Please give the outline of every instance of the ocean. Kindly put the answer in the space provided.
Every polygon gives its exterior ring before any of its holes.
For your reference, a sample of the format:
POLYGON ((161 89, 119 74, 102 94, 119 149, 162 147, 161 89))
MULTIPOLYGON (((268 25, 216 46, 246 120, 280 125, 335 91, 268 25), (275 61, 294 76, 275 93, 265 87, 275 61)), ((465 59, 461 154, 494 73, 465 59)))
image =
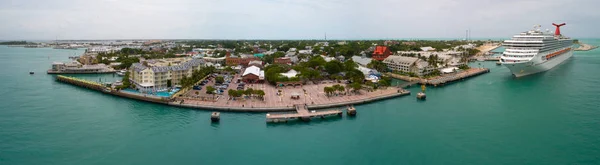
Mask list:
MULTIPOLYGON (((470 65, 492 68, 490 73, 441 87, 428 87, 426 101, 417 101, 415 95, 421 88, 416 86, 411 88, 413 95, 357 106, 357 118, 346 117, 314 120, 308 123, 266 124, 264 113, 221 113, 221 123, 210 124, 210 111, 172 107, 116 97, 66 84, 56 82, 53 76, 45 73, 53 61, 68 61, 68 56, 79 55, 83 50, 65 50, 46 48, 14 48, 0 45, 0 165, 103 164, 345 164, 562 164, 600 164, 600 50, 576 52, 573 57, 548 72, 520 78, 513 78, 508 69, 491 62, 477 62, 470 65), (35 75, 29 75, 28 71, 34 71, 35 75)), ((75 75, 81 78, 92 80, 113 81, 120 78, 111 74, 99 75, 75 75)), ((600 39, 581 40, 593 45, 600 45, 600 39)))

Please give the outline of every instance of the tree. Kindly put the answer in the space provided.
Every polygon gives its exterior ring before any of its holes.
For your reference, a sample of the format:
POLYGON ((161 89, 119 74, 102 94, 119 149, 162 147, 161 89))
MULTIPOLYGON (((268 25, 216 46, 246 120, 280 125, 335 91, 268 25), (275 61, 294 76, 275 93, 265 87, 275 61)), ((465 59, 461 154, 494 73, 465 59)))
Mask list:
POLYGON ((382 79, 378 81, 378 84, 381 86, 390 86, 390 82, 384 79, 382 79))
POLYGON ((323 90, 326 95, 329 96, 331 91, 331 87, 324 87, 324 89, 323 90))
POLYGON ((345 87, 340 85, 337 85, 337 91, 342 92, 346 91, 345 90, 345 87))
POLYGON ((208 94, 212 94, 213 96, 213 100, 214 98, 215 91, 216 89, 212 86, 207 86, 206 89, 207 90, 206 93, 208 94))
POLYGON ((257 96, 261 98, 261 100, 265 100, 264 99, 265 92, 262 90, 255 90, 254 92, 257 96))
POLYGON ((374 60, 373 60, 366 66, 369 68, 375 69, 376 70, 380 72, 386 72, 387 70, 387 65, 384 63, 380 61, 374 60))
POLYGON ((330 74, 336 74, 341 72, 343 68, 343 64, 340 62, 336 60, 332 60, 332 61, 326 63, 325 66, 325 70, 330 74))
POLYGON ((344 63, 344 70, 347 71, 352 70, 357 68, 359 66, 351 59, 347 60, 344 63))
POLYGON ((272 64, 274 63, 274 59, 281 57, 284 57, 285 55, 285 53, 280 51, 278 51, 270 55, 267 55, 263 56, 263 61, 266 61, 264 62, 272 64))
POLYGON ((229 89, 228 92, 228 96, 233 98, 236 97, 237 97, 237 90, 229 89))
POLYGON ((249 88, 245 90, 244 93, 245 95, 250 96, 254 93, 254 90, 251 88, 249 88))
POLYGON ((319 66, 323 66, 327 63, 326 62, 323 57, 319 56, 314 56, 307 62, 307 66, 313 68, 315 68, 319 66))
POLYGON ((172 80, 170 79, 168 80, 167 81, 167 87, 172 87, 172 80))
POLYGON ((349 70, 347 71, 345 77, 346 79, 351 81, 354 82, 361 82, 363 81, 365 77, 363 73, 359 70, 355 68, 351 70, 349 70))
POLYGON ((357 82, 352 82, 354 83, 350 84, 352 89, 354 92, 358 92, 362 87, 362 85, 361 84, 357 82))
POLYGON ((219 76, 215 77, 215 82, 219 84, 220 84, 224 82, 224 78, 222 76, 219 76))
POLYGON ((229 66, 228 66, 223 70, 230 73, 233 73, 235 70, 229 66))

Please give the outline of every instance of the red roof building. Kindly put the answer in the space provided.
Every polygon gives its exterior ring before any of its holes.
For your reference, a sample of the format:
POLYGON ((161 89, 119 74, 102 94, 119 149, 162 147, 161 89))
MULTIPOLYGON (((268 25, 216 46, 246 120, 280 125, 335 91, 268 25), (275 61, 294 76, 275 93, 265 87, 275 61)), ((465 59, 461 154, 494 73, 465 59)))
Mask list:
POLYGON ((291 65, 292 63, 290 58, 288 57, 280 57, 275 59, 274 58, 274 63, 277 64, 284 64, 291 65))
POLYGON ((380 61, 382 61, 391 55, 392 53, 389 49, 388 47, 384 46, 377 46, 374 51, 372 55, 372 59, 380 61))

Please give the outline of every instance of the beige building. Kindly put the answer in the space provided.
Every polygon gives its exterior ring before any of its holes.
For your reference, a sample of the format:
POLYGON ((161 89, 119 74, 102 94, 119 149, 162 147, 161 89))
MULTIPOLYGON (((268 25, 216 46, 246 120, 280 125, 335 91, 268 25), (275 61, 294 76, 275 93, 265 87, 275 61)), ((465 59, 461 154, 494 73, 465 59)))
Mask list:
POLYGON ((433 66, 428 64, 429 63, 418 58, 401 56, 390 56, 383 60, 383 61, 387 66, 389 70, 398 71, 408 73, 413 73, 419 76, 423 76, 431 73, 437 69, 433 66))
POLYGON ((179 85, 180 80, 184 77, 191 77, 194 70, 198 70, 203 67, 205 63, 203 59, 180 58, 174 58, 172 59, 149 60, 142 63, 134 63, 130 68, 130 76, 129 78, 132 84, 135 84, 137 90, 144 92, 153 92, 158 91, 165 90, 170 87, 175 87, 173 86, 179 85), (171 81, 171 86, 167 86, 169 85, 168 81, 171 81), (142 64, 145 63, 146 65, 142 64))

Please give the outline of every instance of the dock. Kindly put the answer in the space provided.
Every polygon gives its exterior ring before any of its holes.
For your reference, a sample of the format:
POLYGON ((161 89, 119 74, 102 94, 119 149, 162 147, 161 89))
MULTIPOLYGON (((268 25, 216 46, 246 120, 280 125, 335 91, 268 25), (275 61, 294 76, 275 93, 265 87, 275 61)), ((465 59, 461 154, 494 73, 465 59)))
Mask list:
POLYGON ((435 86, 443 85, 456 81, 476 76, 490 72, 490 68, 471 68, 467 70, 462 72, 446 75, 437 77, 433 79, 429 80, 426 81, 425 84, 435 86))
POLYGON ((310 118, 318 117, 322 118, 332 116, 341 116, 343 111, 339 110, 333 110, 315 111, 309 112, 306 105, 298 104, 294 105, 297 113, 281 114, 272 114, 270 113, 266 114, 266 122, 275 122, 273 123, 282 122, 286 122, 290 120, 295 120, 299 119, 303 121, 309 121, 312 119, 310 118))
POLYGON ((576 48, 575 51, 587 51, 592 50, 598 48, 598 46, 594 46, 587 44, 581 43, 580 41, 580 47, 576 48))
POLYGON ((472 61, 500 61, 500 57, 488 56, 480 56, 478 57, 473 57, 469 60, 472 61))

